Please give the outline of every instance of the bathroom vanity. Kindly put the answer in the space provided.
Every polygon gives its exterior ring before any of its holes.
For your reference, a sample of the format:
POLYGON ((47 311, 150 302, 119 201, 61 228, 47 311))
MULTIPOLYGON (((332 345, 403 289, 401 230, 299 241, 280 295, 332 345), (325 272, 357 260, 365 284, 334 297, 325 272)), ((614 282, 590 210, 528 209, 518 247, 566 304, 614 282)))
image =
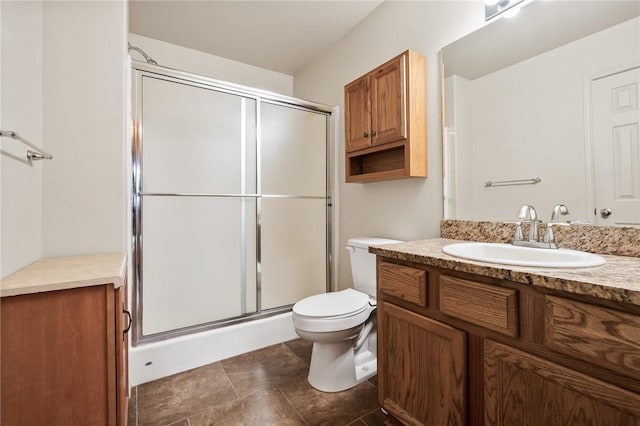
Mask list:
POLYGON ((370 248, 377 255, 378 293, 378 396, 380 406, 404 423, 414 425, 552 425, 640 425, 640 257, 603 255, 607 263, 599 267, 571 269, 528 268, 478 262, 456 258, 442 253, 442 246, 460 241, 443 238, 370 248))
POLYGON ((128 337, 126 333, 130 325, 130 317, 126 308, 126 263, 124 254, 98 255, 43 259, 2 280, 0 288, 1 292, 1 410, 0 423, 5 426, 40 425, 96 425, 125 426, 127 418, 128 372, 128 337))

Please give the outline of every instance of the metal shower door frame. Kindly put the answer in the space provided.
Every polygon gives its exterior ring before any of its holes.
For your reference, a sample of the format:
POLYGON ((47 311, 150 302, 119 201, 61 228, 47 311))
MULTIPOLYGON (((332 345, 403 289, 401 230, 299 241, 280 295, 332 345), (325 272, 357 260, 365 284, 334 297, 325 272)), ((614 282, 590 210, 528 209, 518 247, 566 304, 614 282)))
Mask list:
POLYGON ((259 319, 290 311, 293 305, 287 305, 266 310, 261 309, 261 198, 306 198, 325 199, 326 213, 326 291, 333 289, 333 215, 335 210, 333 177, 334 139, 333 129, 335 117, 332 108, 328 106, 222 81, 170 68, 132 60, 131 65, 132 122, 131 135, 131 238, 132 296, 134 331, 132 335, 132 345, 156 342, 180 336, 259 319), (245 314, 239 316, 181 328, 145 336, 142 329, 143 297, 142 257, 143 252, 142 219, 142 197, 155 195, 201 197, 239 197, 256 199, 256 312, 245 314), (239 96, 256 101, 256 194, 143 193, 142 187, 142 82, 143 77, 148 77, 239 96), (261 147, 260 108, 262 102, 326 115, 326 197, 303 196, 261 195, 261 166, 260 151, 261 147))

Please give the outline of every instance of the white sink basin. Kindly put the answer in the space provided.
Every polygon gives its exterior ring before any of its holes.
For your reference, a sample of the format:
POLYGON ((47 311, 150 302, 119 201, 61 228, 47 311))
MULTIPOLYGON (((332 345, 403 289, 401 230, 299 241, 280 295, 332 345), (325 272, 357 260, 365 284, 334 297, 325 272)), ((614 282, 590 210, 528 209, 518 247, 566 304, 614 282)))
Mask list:
POLYGON ((471 242, 451 244, 442 248, 443 252, 449 255, 466 259, 492 263, 534 267, 565 268, 574 268, 598 266, 607 262, 600 256, 590 253, 567 249, 547 249, 523 247, 502 243, 493 243, 471 242))

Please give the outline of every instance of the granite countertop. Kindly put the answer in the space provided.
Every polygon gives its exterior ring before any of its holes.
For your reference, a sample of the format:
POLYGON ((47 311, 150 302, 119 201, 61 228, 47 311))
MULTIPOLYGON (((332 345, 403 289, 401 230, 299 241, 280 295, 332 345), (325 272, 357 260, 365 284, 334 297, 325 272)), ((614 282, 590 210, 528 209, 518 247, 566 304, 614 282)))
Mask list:
POLYGON ((124 283, 127 268, 126 263, 126 255, 122 253, 52 258, 46 258, 35 262, 11 275, 0 280, 0 296, 4 297, 50 291, 107 284, 113 284, 115 289, 121 287, 124 283))
POLYGON ((415 241, 371 247, 370 252, 383 257, 475 274, 540 287, 636 305, 640 306, 640 258, 599 254, 607 261, 604 265, 586 268, 537 268, 496 264, 463 259, 445 254, 441 249, 448 244, 459 243, 467 241, 440 238, 428 240, 415 241))

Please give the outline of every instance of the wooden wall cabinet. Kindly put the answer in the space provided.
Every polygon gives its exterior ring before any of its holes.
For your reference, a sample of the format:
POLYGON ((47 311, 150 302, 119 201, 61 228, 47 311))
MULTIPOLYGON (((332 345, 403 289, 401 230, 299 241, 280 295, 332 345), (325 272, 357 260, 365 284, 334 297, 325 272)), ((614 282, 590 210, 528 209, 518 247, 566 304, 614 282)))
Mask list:
POLYGON ((368 182, 413 177, 427 177, 426 98, 426 61, 424 57, 412 51, 407 51, 345 86, 345 126, 346 182, 368 182))
POLYGON ((439 426, 444 424, 495 425, 602 425, 640 425, 640 307, 542 289, 516 283, 378 257, 378 396, 380 405, 405 424, 439 426), (415 298, 423 292, 426 298, 415 298))
POLYGON ((125 332, 130 318, 123 312, 126 305, 126 285, 116 289, 111 285, 91 286, 6 297, 1 299, 1 405, 0 423, 4 426, 45 425, 126 426, 127 417, 128 381, 128 340, 125 332))

